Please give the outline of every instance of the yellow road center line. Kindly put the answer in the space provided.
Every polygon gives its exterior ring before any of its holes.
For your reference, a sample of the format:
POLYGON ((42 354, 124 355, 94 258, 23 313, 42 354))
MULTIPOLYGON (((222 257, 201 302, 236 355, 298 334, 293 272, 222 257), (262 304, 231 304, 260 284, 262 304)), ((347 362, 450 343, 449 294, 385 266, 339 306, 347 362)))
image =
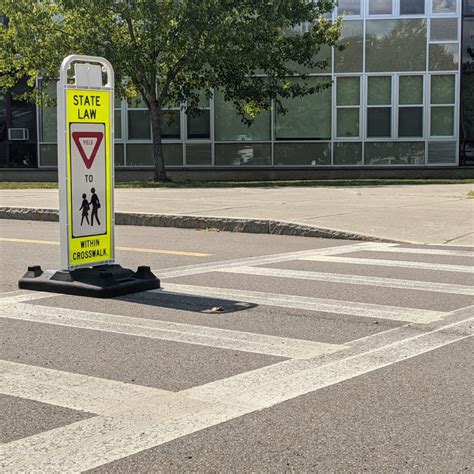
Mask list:
MULTIPOLYGON (((121 247, 119 246, 115 248, 118 250, 131 252, 150 253, 162 254, 171 255, 181 256, 204 257, 208 257, 212 255, 212 254, 207 253, 191 252, 157 249, 140 248, 128 247, 121 247)), ((0 241, 4 242, 19 243, 37 244, 50 245, 59 245, 60 243, 56 241, 38 240, 23 239, 13 238, 4 238, 0 237, 0 241)))

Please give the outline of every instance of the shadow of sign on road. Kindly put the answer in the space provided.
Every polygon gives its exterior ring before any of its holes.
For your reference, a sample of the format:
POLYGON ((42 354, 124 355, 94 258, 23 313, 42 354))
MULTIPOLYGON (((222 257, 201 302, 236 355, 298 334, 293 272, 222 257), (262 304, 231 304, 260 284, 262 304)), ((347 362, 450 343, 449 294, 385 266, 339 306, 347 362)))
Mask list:
POLYGON ((211 298, 171 292, 161 291, 155 292, 144 292, 123 296, 116 299, 139 304, 193 312, 218 314, 221 313, 232 313, 246 310, 257 307, 257 304, 219 298, 211 298), (213 308, 222 308, 223 311, 213 311, 213 308))

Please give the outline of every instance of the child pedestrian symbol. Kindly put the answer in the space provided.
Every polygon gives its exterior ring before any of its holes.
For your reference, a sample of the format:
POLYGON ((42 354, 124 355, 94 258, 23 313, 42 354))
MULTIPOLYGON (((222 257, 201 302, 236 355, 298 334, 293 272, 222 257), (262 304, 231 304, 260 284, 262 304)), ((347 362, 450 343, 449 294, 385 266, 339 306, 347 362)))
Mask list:
POLYGON ((95 188, 92 188, 91 191, 92 194, 90 204, 91 206, 92 204, 91 223, 92 227, 94 224, 94 216, 97 221, 97 223, 99 226, 101 225, 98 216, 98 210, 101 206, 99 199, 95 191, 95 188))
POLYGON ((81 226, 83 225, 84 217, 86 220, 88 225, 89 223, 88 214, 90 207, 88 202, 86 198, 86 194, 84 192, 82 195, 83 201, 82 199, 82 204, 79 210, 80 211, 82 210, 81 226))

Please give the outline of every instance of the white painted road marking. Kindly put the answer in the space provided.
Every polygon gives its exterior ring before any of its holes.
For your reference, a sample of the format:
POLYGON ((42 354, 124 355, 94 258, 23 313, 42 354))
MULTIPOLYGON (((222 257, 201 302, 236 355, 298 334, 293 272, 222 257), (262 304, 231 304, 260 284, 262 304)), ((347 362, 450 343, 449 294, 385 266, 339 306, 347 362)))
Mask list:
POLYGON ((168 391, 85 375, 28 365, 2 360, 0 364, 0 389, 3 394, 28 399, 72 409, 104 415, 115 413, 131 400, 142 399, 156 400, 157 398, 173 393, 168 391))
MULTIPOLYGON (((454 324, 450 327, 459 331, 446 331, 449 327, 417 335, 407 339, 373 350, 318 367, 314 367, 288 376, 283 376, 269 384, 261 385, 258 381, 253 388, 248 386, 245 392, 241 389, 222 399, 217 392, 217 399, 223 402, 247 407, 260 410, 282 402, 367 373, 444 346, 451 343, 465 339, 472 335, 472 322, 474 318, 469 320, 454 324)), ((197 397, 197 393, 191 389, 186 392, 191 396, 197 397)), ((209 398, 216 399, 216 392, 209 398)), ((219 388, 214 385, 214 389, 218 392, 219 388)))
POLYGON ((307 359, 321 354, 341 350, 345 346, 273 336, 171 322, 76 310, 28 304, 4 305, 0 304, 0 317, 10 319, 107 332, 125 335, 134 336, 200 345, 210 347, 269 355, 288 358, 307 359))
POLYGON ((358 251, 370 250, 374 244, 370 243, 361 243, 329 247, 325 248, 268 255, 213 262, 179 267, 173 269, 163 270, 158 269, 152 271, 162 279, 193 275, 217 271, 222 268, 231 268, 237 266, 247 266, 262 265, 286 261, 295 260, 300 257, 319 255, 336 255, 358 251))
POLYGON ((295 260, 300 260, 331 263, 351 264, 377 266, 396 267, 400 267, 408 269, 417 269, 452 272, 469 273, 474 273, 474 266, 455 265, 406 261, 360 258, 332 256, 318 255, 306 255, 308 256, 299 257, 295 260))
MULTIPOLYGON (((105 464, 236 418, 400 362, 466 339, 472 335, 474 307, 463 308, 449 313, 312 298, 182 285, 164 285, 173 292, 159 290, 166 294, 181 294, 184 289, 192 296, 219 297, 219 292, 229 299, 288 307, 303 305, 302 309, 328 308, 332 303, 337 313, 351 310, 350 314, 381 318, 399 314, 396 319, 418 323, 396 328, 352 341, 342 346, 331 345, 336 351, 316 350, 311 358, 293 359, 175 393, 103 379, 9 362, 0 363, 0 371, 4 372, 0 392, 29 399, 94 413, 99 416, 7 443, 0 447, 0 464, 7 472, 80 472, 105 464)), ((34 305, 27 302, 55 295, 34 292, 21 294, 16 293, 0 299, 1 314, 18 316, 30 321, 39 322, 36 316, 58 322, 60 314, 67 319, 65 326, 98 324, 103 330, 136 331, 158 334, 173 333, 186 337, 198 338, 207 336, 193 331, 195 326, 171 323, 34 305), (161 327, 148 327, 148 323, 173 324, 173 329, 161 327)), ((352 245, 248 259, 170 270, 166 274, 174 276, 193 274, 273 263, 295 259, 295 254, 328 257, 354 251, 375 249, 374 243, 352 245)), ((219 330, 198 326, 197 329, 220 331, 209 336, 212 341, 220 340, 228 344, 240 344, 239 331, 229 331, 232 337, 227 337, 219 330)), ((254 334, 250 344, 266 350, 279 338, 254 334)), ((288 339, 296 344, 291 350, 305 353, 308 344, 321 344, 288 339)), ((383 248, 391 248, 392 244, 383 244, 383 248)))
POLYGON ((376 286, 380 287, 404 289, 445 293, 467 295, 474 295, 474 287, 465 285, 460 285, 432 282, 374 277, 362 275, 354 275, 295 270, 260 267, 234 267, 226 269, 220 269, 219 272, 262 276, 317 281, 357 285, 376 286))
POLYGON ((162 292, 170 294, 215 298, 280 307, 305 310, 348 315, 371 318, 396 320, 408 322, 429 323, 443 318, 446 313, 436 311, 375 304, 307 297, 284 294, 276 294, 252 291, 238 290, 223 288, 195 286, 178 284, 166 284, 163 290, 150 290, 154 292, 162 292))
MULTIPOLYGON (((321 366, 319 361, 315 360, 314 367, 306 367, 296 374, 282 372, 279 377, 263 385, 258 381, 254 386, 241 387, 232 393, 219 393, 219 386, 214 384, 211 395, 211 401, 203 400, 201 405, 195 397, 203 397, 202 387, 198 387, 163 398, 177 397, 181 402, 163 404, 161 397, 159 402, 143 402, 141 412, 127 411, 110 416, 100 416, 8 443, 0 447, 0 461, 4 469, 17 471, 58 472, 84 471, 137 453, 164 443, 241 416, 353 378, 468 338, 472 333, 472 318, 396 341, 375 350, 370 350, 321 366)), ((311 361, 293 361, 307 364, 311 361)))
POLYGON ((401 247, 391 244, 380 244, 374 243, 372 248, 368 249, 371 251, 375 251, 393 253, 398 253, 417 254, 422 255, 445 256, 452 256, 474 258, 474 249, 470 250, 436 249, 428 247, 423 247, 411 248, 401 247))

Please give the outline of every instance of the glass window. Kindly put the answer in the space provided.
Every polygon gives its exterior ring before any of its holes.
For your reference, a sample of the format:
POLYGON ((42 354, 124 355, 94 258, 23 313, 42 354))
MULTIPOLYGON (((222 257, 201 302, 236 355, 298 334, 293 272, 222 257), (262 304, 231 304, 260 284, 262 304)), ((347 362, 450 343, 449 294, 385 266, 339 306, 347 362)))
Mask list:
POLYGON ((432 0, 432 9, 433 13, 455 13, 456 11, 456 0, 432 0))
POLYGON ((40 141, 45 142, 56 142, 57 138, 57 111, 56 107, 48 107, 44 106, 40 108, 40 141))
POLYGON ((368 76, 368 105, 389 105, 392 103, 391 92, 391 77, 376 77, 368 76))
POLYGON ((456 142, 451 142, 436 141, 428 143, 428 164, 456 164, 456 142))
POLYGON ((151 139, 151 127, 149 114, 149 110, 128 110, 128 135, 129 139, 151 139))
MULTIPOLYGON (((284 115, 280 114, 275 114, 275 133, 277 139, 291 139, 295 140, 314 139, 331 139, 331 88, 327 88, 314 94, 303 97, 282 100, 283 105, 288 108, 288 112, 284 115)), ((328 79, 314 78, 307 79, 315 85, 326 83, 328 79)))
POLYGON ((252 125, 249 126, 242 122, 240 115, 236 111, 232 103, 224 100, 223 94, 219 92, 215 94, 214 114, 215 112, 215 141, 265 141, 270 140, 271 136, 270 127, 270 111, 262 111, 255 119, 252 125))
POLYGON ((367 137, 372 138, 391 137, 391 108, 383 107, 372 107, 367 109, 367 137))
POLYGON ((371 15, 392 14, 392 0, 369 0, 369 14, 371 15))
POLYGON ((337 105, 341 106, 360 105, 360 77, 337 77, 337 105))
POLYGON ((331 164, 331 160, 330 143, 277 143, 275 146, 275 153, 274 164, 278 166, 327 166, 331 164))
POLYGON ((13 144, 10 144, 8 152, 8 162, 4 163, 9 167, 32 168, 37 168, 37 144, 30 144, 23 142, 17 142, 13 144))
MULTIPOLYGON (((51 104, 48 104, 48 99, 52 100, 56 99, 56 85, 52 83, 48 85, 47 90, 43 90, 47 97, 42 103, 39 109, 40 113, 40 141, 45 142, 57 142, 57 107, 51 104)), ((42 88, 42 84, 40 84, 40 88, 42 88)))
POLYGON ((464 1, 463 6, 463 15, 466 16, 474 16, 474 0, 462 0, 464 1))
MULTIPOLYGON (((128 111, 128 135, 129 139, 142 140, 147 140, 151 139, 151 126, 149 112, 148 110, 134 110, 132 109, 128 111)), ((162 138, 167 139, 180 139, 180 112, 173 110, 171 111, 163 111, 162 120, 162 138)))
MULTIPOLYGON (((0 143, 6 141, 8 137, 7 136, 7 132, 6 109, 6 99, 4 95, 0 89, 0 143)), ((2 158, 4 158, 0 152, 0 166, 3 161, 2 158)), ((6 148, 2 148, 0 151, 5 150, 5 159, 6 157, 6 148)))
POLYGON ((57 144, 40 144, 40 163, 42 167, 57 167, 58 162, 57 161, 58 158, 57 153, 57 144))
POLYGON ((362 143, 343 142, 341 143, 335 143, 334 148, 334 165, 363 165, 362 152, 362 143))
POLYGON ((445 44, 430 44, 429 49, 429 70, 446 71, 457 70, 459 62, 459 47, 458 43, 449 43, 445 44))
POLYGON ((474 74, 463 74, 462 79, 462 94, 460 102, 462 109, 461 118, 462 116, 462 137, 464 141, 470 142, 474 142, 474 74))
POLYGON ((186 144, 186 165, 212 165, 211 146, 210 142, 203 144, 186 144))
POLYGON ((365 144, 365 164, 374 166, 389 165, 421 165, 425 163, 425 142, 389 142, 371 143, 369 142, 365 144))
POLYGON ((342 51, 335 50, 335 68, 336 72, 361 72, 363 64, 363 22, 354 20, 350 21, 344 21, 343 24, 340 40, 340 44, 346 48, 342 51))
POLYGON ((344 14, 349 15, 360 15, 361 8, 360 4, 360 0, 339 0, 338 7, 338 14, 340 15, 344 14))
POLYGON ((400 76, 399 81, 399 105, 412 105, 423 104, 423 76, 400 76))
POLYGON ((425 0, 400 0, 400 15, 421 14, 425 14, 425 0))
POLYGON ((115 110, 114 113, 114 139, 121 139, 122 137, 121 124, 121 111, 119 110, 115 110))
MULTIPOLYGON (((153 166, 153 148, 152 144, 127 144, 127 166, 153 166)), ((182 144, 164 144, 163 147, 164 161, 166 166, 182 166, 183 162, 182 144)))
POLYGON ((423 107, 399 107, 399 129, 398 131, 399 137, 423 137, 423 107))
POLYGON ((462 59, 463 71, 468 72, 474 70, 474 0, 472 0, 473 17, 469 18, 465 17, 463 20, 462 37, 463 35, 462 44, 462 59))
POLYGON ((162 139, 180 139, 180 110, 165 110, 163 112, 161 124, 162 130, 162 139))
POLYGON ((431 136, 454 136, 454 107, 440 107, 436 106, 431 108, 431 136))
POLYGON ((431 78, 431 104, 454 104, 455 100, 455 76, 451 75, 432 75, 431 78))
POLYGON ((431 20, 430 33, 430 41, 458 41, 458 22, 457 18, 434 18, 431 20))
POLYGON ((366 68, 367 72, 379 72, 426 71, 426 19, 402 19, 400 20, 367 20, 367 26, 366 49, 366 68))
POLYGON ((337 108, 337 137, 341 138, 346 137, 359 137, 359 108, 337 108))
POLYGON ((187 118, 187 133, 189 139, 210 139, 210 110, 202 110, 200 115, 195 117, 188 115, 187 118))
POLYGON ((271 165, 271 144, 247 143, 217 143, 215 146, 215 164, 218 166, 254 166, 271 165))
POLYGON ((124 145, 122 144, 115 144, 114 147, 114 166, 123 166, 125 165, 124 158, 124 145))

